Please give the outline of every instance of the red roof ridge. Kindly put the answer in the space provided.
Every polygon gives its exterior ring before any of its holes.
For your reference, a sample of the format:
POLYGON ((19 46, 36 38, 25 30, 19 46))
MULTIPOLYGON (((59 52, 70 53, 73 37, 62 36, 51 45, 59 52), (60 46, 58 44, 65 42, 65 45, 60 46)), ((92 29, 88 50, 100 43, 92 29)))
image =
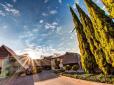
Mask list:
POLYGON ((14 51, 5 45, 2 45, 1 48, 5 49, 10 55, 15 56, 16 54, 14 51))

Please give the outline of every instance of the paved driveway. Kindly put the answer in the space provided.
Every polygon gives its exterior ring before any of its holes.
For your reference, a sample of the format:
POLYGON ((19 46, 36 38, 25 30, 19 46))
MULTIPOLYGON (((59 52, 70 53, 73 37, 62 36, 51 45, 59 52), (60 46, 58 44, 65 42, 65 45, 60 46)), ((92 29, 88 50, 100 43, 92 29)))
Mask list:
POLYGON ((66 77, 62 76, 58 76, 54 73, 51 71, 43 71, 42 73, 34 75, 29 76, 21 77, 12 76, 10 79, 6 80, 4 81, 6 82, 1 83, 0 81, 0 85, 106 85, 104 84, 94 83, 92 82, 80 80, 66 77))
POLYGON ((47 71, 43 72, 43 73, 38 75, 34 75, 34 77, 33 77, 35 81, 34 84, 35 85, 111 85, 109 84, 99 83, 88 81, 77 79, 66 77, 62 76, 58 76, 52 72, 48 71, 50 72, 45 72, 47 71))
POLYGON ((33 76, 34 81, 34 85, 77 85, 76 82, 71 79, 72 80, 68 80, 67 78, 57 76, 56 74, 50 71, 45 71, 40 74, 36 75, 33 76))
POLYGON ((19 77, 13 76, 10 78, 1 83, 0 81, 0 85, 77 85, 75 82, 70 80, 69 82, 69 80, 62 77, 57 76, 56 74, 51 71, 43 71, 42 73, 34 75, 22 77, 19 77))
POLYGON ((7 79, 0 81, 0 85, 34 85, 34 83, 33 76, 28 76, 22 77, 18 77, 15 75, 7 79))

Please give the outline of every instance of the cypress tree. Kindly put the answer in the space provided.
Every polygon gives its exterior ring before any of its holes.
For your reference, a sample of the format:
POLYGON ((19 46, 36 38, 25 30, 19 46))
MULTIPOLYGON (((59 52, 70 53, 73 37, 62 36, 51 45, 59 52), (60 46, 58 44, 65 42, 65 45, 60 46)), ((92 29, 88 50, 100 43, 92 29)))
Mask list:
POLYGON ((112 64, 113 67, 114 65, 114 56, 113 58, 114 54, 114 24, 111 18, 106 15, 104 11, 97 6, 92 0, 84 0, 88 9, 90 15, 90 19, 91 19, 94 29, 96 30, 95 35, 96 37, 99 41, 101 45, 102 50, 104 51, 106 55, 106 59, 108 63, 112 64))
POLYGON ((102 1, 106 7, 108 11, 109 12, 111 17, 114 18, 114 0, 102 0, 102 1))
POLYGON ((79 46, 81 54, 81 58, 82 66, 85 71, 85 72, 90 73, 94 73, 95 64, 94 61, 95 63, 94 56, 91 51, 90 48, 89 44, 86 37, 85 33, 84 33, 82 24, 75 13, 71 7, 70 6, 70 11, 71 11, 74 23, 76 30, 79 43, 79 46))
POLYGON ((82 10, 78 4, 76 4, 76 6, 78 10, 80 17, 81 22, 83 26, 83 31, 84 29, 85 34, 90 45, 90 49, 94 56, 95 58, 93 59, 97 61, 94 61, 94 65, 95 64, 97 63, 99 68, 103 71, 104 74, 106 74, 110 73, 110 70, 109 65, 106 61, 106 57, 104 56, 106 56, 103 50, 102 49, 101 45, 99 44, 99 40, 97 39, 95 35, 95 31, 93 27, 92 23, 88 15, 82 10))

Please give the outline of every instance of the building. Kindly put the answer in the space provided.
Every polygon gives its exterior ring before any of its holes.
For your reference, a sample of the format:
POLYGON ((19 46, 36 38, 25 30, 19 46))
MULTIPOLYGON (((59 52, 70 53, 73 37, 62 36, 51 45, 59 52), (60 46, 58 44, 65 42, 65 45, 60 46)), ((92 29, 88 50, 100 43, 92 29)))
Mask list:
POLYGON ((64 55, 58 56, 51 59, 51 67, 53 70, 58 69, 64 69, 65 64, 66 65, 70 65, 73 66, 73 65, 77 64, 81 67, 79 68, 82 69, 81 63, 80 56, 78 53, 66 52, 64 55))
POLYGON ((81 67, 79 68, 82 69, 80 57, 81 56, 77 53, 66 52, 66 53, 62 55, 52 56, 44 57, 43 59, 39 60, 33 60, 38 62, 36 63, 38 64, 34 64, 38 67, 42 67, 44 69, 50 69, 54 70, 59 69, 64 69, 65 64, 66 65, 70 65, 72 66, 76 64, 77 64, 81 67))
POLYGON ((51 59, 52 56, 47 56, 49 57, 43 57, 45 58, 41 60, 41 65, 43 69, 48 69, 46 70, 51 69, 51 61, 52 57, 51 59))
POLYGON ((9 65, 10 61, 11 61, 15 58, 12 57, 16 55, 16 53, 15 52, 6 46, 4 45, 3 44, 0 48, 0 74, 3 78, 4 77, 8 75, 8 71, 10 68, 9 69, 10 65, 10 63, 9 65))
POLYGON ((21 63, 19 59, 19 55, 18 57, 15 52, 11 49, 8 47, 4 45, 3 44, 0 48, 0 77, 5 77, 13 75, 13 74, 22 69, 23 69, 23 65, 22 67, 21 63))
MULTIPOLYGON (((27 66, 30 67, 32 66, 33 68, 34 66, 38 68, 40 67, 44 69, 44 70, 48 70, 52 69, 53 70, 60 69, 64 69, 64 66, 67 65, 71 65, 72 66, 77 64, 81 67, 79 68, 82 69, 81 63, 80 56, 78 53, 66 52, 66 53, 62 55, 58 55, 54 56, 56 55, 48 56, 46 58, 46 56, 41 59, 34 59, 32 60, 31 58, 31 61, 27 62, 26 63, 27 66)), ((26 60, 28 56, 29 59, 29 55, 23 55, 23 56, 26 60)), ((26 61, 25 59, 23 62, 26 61)))

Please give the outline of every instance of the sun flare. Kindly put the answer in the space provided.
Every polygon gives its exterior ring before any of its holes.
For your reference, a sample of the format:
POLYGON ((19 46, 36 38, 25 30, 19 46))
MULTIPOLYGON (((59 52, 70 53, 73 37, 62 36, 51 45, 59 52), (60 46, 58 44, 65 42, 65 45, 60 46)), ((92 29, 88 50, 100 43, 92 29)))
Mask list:
POLYGON ((41 57, 41 53, 37 51, 30 49, 32 50, 28 50, 27 52, 28 56, 32 59, 40 59, 41 57))

